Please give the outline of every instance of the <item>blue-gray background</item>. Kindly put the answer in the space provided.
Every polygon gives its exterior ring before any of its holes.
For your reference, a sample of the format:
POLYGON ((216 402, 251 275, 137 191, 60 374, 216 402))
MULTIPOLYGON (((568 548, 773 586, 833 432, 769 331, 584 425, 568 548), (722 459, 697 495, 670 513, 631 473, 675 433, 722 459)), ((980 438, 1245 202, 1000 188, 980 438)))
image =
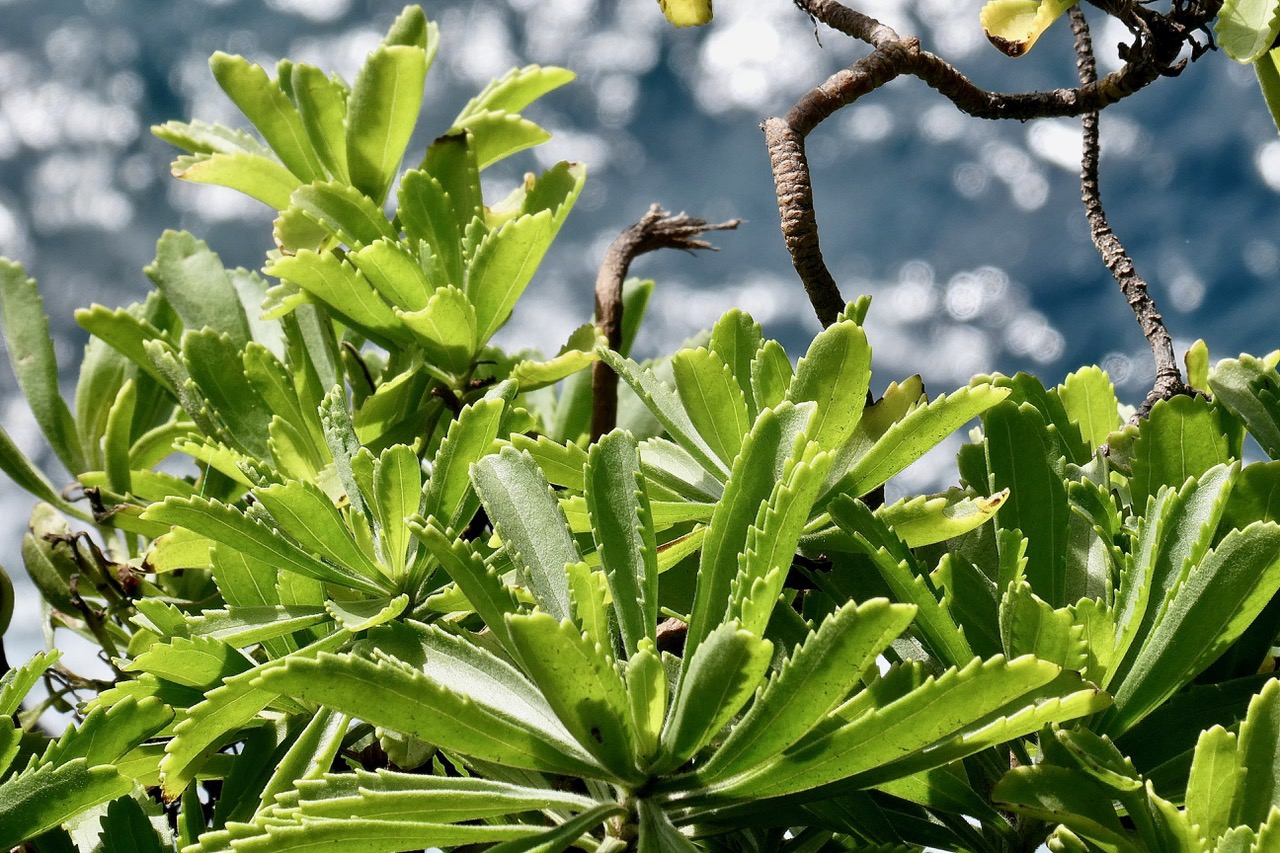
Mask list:
MULTIPOLYGON (((492 196, 500 197, 521 174, 567 158, 590 164, 588 187, 502 341, 552 351, 589 315, 595 268, 608 241, 654 202, 713 219, 743 217, 740 231, 716 236, 719 254, 646 256, 634 271, 659 280, 650 321, 637 346, 646 354, 670 349, 734 304, 745 307, 795 353, 817 328, 782 246, 759 122, 866 51, 835 33, 814 30, 788 0, 719 0, 715 23, 701 30, 673 30, 651 0, 496 0, 428 4, 443 34, 411 160, 487 79, 528 61, 567 66, 580 78, 528 112, 557 135, 552 143, 486 173, 492 196)), ((1029 370, 1054 383, 1076 365, 1103 363, 1128 401, 1140 400, 1153 373, 1143 340, 1089 242, 1077 198, 1078 129, 1074 120, 997 124, 966 118, 921 83, 905 78, 835 116, 809 139, 825 252, 846 296, 875 295, 867 330, 875 350, 876 385, 920 371, 932 392, 948 390, 976 372, 1029 370)), ((0 253, 22 261, 41 283, 69 393, 84 336, 70 319, 75 308, 97 301, 114 307, 142 298, 149 284, 141 273, 162 228, 186 228, 210 242, 228 264, 257 267, 270 243, 270 211, 227 190, 180 184, 167 175, 174 152, 148 134, 148 126, 176 117, 242 123, 209 76, 206 59, 215 49, 239 53, 270 66, 283 55, 352 76, 400 6, 364 0, 0 0, 0 253)), ((1272 295, 1280 269, 1275 210, 1280 184, 1280 143, 1249 69, 1210 54, 1176 80, 1165 80, 1103 114, 1103 190, 1111 220, 1152 285, 1180 347, 1203 336, 1215 358, 1279 346, 1272 295)), ((1008 60, 986 45, 976 22, 981 0, 877 0, 861 6, 948 58, 982 85, 1008 91, 1074 84, 1069 28, 1060 22, 1025 60, 1008 60)), ((24 594, 7 646, 16 661, 40 644, 38 605, 23 582, 17 543, 32 501, 0 483, 0 558, 24 594)), ((51 464, 9 372, 0 369, 0 422, 31 455, 51 464)), ((944 480, 957 438, 900 482, 899 489, 924 489, 944 480)), ((1126 34, 1109 22, 1094 29, 1103 71, 1117 67, 1114 47, 1126 34)))

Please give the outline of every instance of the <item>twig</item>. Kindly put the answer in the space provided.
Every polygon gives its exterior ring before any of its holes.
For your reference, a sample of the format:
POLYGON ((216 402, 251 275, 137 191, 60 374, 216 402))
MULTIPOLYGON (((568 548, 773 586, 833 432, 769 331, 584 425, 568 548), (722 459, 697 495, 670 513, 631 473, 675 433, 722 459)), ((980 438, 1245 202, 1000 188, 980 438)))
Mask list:
MULTIPOLYGON (((1118 284, 1152 350, 1156 366, 1155 384, 1134 418, 1144 417, 1157 401, 1188 392, 1177 363, 1171 338, 1145 281, 1138 273, 1127 251, 1109 224, 1100 197, 1099 174, 1099 112, 1091 111, 1082 115, 1083 147, 1081 174, 1081 194, 1093 241, 1104 263, 1118 284)), ((1088 23, 1077 4, 1069 12, 1075 43, 1077 69, 1082 87, 1096 81, 1096 66, 1088 23)))
MULTIPOLYGON (((616 351, 621 348, 623 319, 623 284, 632 261, 641 254, 664 248, 672 248, 688 250, 716 249, 711 243, 697 238, 707 231, 736 229, 741 220, 734 219, 718 224, 711 224, 683 213, 673 216, 655 203, 641 219, 625 230, 611 243, 600 266, 595 288, 595 310, 597 326, 606 337, 609 347, 616 351)), ((593 441, 616 427, 617 417, 617 376, 609 366, 598 361, 593 368, 593 405, 591 435, 593 441)))
POLYGON ((1078 116, 1097 111, 1181 70, 1178 53, 1217 13, 1222 0, 1207 0, 1202 4, 1174 4, 1168 16, 1149 12, 1143 16, 1143 32, 1127 52, 1125 65, 1117 71, 1076 88, 1011 94, 989 92, 979 87, 943 59, 921 48, 917 38, 903 36, 875 19, 832 0, 794 0, 803 11, 836 30, 873 46, 872 53, 837 73, 802 97, 784 118, 770 118, 762 124, 770 154, 784 240, 813 307, 823 326, 832 323, 845 303, 822 258, 814 212, 811 177, 804 151, 804 138, 832 114, 901 75, 913 75, 949 99, 961 111, 978 118, 1027 120, 1034 118, 1078 116))

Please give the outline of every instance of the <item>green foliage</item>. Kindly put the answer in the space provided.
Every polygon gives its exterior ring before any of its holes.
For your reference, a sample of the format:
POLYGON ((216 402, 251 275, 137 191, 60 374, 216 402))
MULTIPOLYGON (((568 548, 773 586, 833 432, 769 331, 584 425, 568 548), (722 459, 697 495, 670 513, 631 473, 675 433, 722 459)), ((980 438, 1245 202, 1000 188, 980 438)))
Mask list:
MULTIPOLYGON (((114 668, 109 682, 78 677, 51 650, 0 677, 0 844, 199 851, 487 849, 492 851, 851 850, 1077 850, 1271 850, 1280 831, 1275 784, 1279 736, 1273 646, 1280 629, 1280 355, 1210 361, 1203 345, 1187 356, 1195 396, 1172 398, 1129 426, 1106 373, 1086 367, 1049 389, 1032 376, 988 376, 930 400, 917 376, 873 390, 866 298, 851 303, 796 362, 742 310, 726 312, 699 345, 641 364, 628 355, 655 284, 628 283, 619 352, 594 323, 578 327, 556 356, 502 353, 490 340, 515 309, 583 186, 585 168, 564 162, 487 203, 481 171, 548 137, 518 112, 573 78, 561 68, 517 68, 476 95, 403 174, 439 33, 418 7, 405 9, 350 84, 309 65, 281 61, 274 76, 238 57, 214 55, 214 77, 260 135, 195 121, 162 125, 155 133, 188 152, 173 167, 179 178, 234 187, 278 210, 264 273, 228 268, 193 235, 166 231, 147 273, 157 288, 142 304, 77 312, 91 339, 68 407, 36 286, 15 263, 0 268, 0 319, 19 383, 50 446, 90 501, 74 503, 0 432, 0 470, 38 499, 21 557, 44 601, 47 637, 71 630, 95 645, 114 668), (959 487, 885 502, 881 487, 977 417, 958 458, 959 487), (626 405, 646 419, 587 442, 597 362, 617 373, 626 405), (77 712, 81 721, 55 740, 36 726, 46 708, 77 712), (1246 435, 1270 458, 1244 464, 1246 435), (22 709, 42 680, 51 696, 22 709)), ((1052 7, 1013 9, 1034 40, 1052 7)), ((1256 29, 1268 10, 1230 3, 1224 12, 1256 29)), ((671 4, 672 20, 701 21, 711 7, 671 4)), ((13 590, 0 569, 0 628, 12 614, 13 590)))

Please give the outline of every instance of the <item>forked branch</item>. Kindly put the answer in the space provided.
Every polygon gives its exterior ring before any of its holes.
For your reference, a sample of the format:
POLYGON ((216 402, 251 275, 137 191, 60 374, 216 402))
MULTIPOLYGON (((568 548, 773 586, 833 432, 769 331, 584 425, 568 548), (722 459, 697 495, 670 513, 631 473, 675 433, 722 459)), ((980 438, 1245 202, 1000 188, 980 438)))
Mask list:
MULTIPOLYGON (((805 155, 805 138, 826 118, 901 75, 913 75, 949 99, 961 111, 977 118, 1026 120, 1036 118, 1080 116, 1098 111, 1148 86, 1162 76, 1177 75, 1186 61, 1178 59, 1184 44, 1203 49, 1195 39, 1221 8, 1221 0, 1205 0, 1204 4, 1175 2, 1167 15, 1143 9, 1133 45, 1126 50, 1124 67, 1102 78, 1083 81, 1079 87, 1011 94, 989 92, 979 87, 943 59, 921 48, 917 38, 900 36, 893 28, 833 0, 795 0, 796 5, 815 19, 874 48, 872 52, 805 94, 783 118, 768 118, 762 125, 770 155, 784 240, 817 317, 825 327, 835 320, 845 302, 822 256, 813 201, 811 176, 805 155)), ((1149 321, 1164 328, 1157 312, 1139 314, 1146 335, 1149 321)))
MULTIPOLYGON (((641 219, 621 233, 610 245, 600 266, 595 289, 595 309, 597 326, 607 339, 609 347, 616 351, 621 348, 623 323, 623 284, 632 261, 638 256, 658 249, 671 248, 689 250, 716 249, 711 243, 698 238, 707 231, 736 229, 740 222, 737 218, 716 225, 683 213, 673 216, 655 203, 641 219)), ((593 405, 591 435, 593 441, 613 429, 617 419, 617 376, 607 364, 598 361, 593 368, 593 405)))

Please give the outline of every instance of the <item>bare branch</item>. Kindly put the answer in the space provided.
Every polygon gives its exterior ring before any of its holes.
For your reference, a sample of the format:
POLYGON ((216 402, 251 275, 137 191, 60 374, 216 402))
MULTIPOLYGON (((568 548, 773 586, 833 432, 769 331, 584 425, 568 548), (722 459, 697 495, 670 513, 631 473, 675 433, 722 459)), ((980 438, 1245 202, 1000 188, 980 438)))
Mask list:
MULTIPOLYGON (((1082 115, 1083 147, 1081 174, 1081 193, 1092 239, 1104 263, 1118 284, 1152 350, 1156 366, 1155 385, 1138 411, 1138 417, 1145 416, 1158 400, 1188 392, 1178 365, 1171 338, 1145 281, 1138 273, 1127 251, 1109 224, 1101 201, 1099 179, 1099 114, 1095 111, 1082 115)), ((1096 81, 1096 67, 1089 28, 1082 10, 1076 4, 1069 11, 1075 42, 1077 68, 1082 87, 1096 81)))
MULTIPOLYGON (((641 219, 621 233, 610 245, 600 266, 595 287, 595 309, 597 326, 605 336, 611 349, 620 350, 622 341, 623 305, 623 284, 632 261, 638 256, 658 249, 671 248, 688 250, 715 249, 712 244, 699 238, 704 232, 735 229, 741 223, 737 218, 715 225, 683 213, 673 216, 655 203, 641 219)), ((617 419, 617 377, 613 370, 601 361, 593 367, 593 406, 591 436, 593 441, 613 429, 617 419)))
POLYGON ((819 320, 827 326, 844 306, 838 287, 822 259, 813 207, 812 184, 804 149, 804 138, 832 114, 903 74, 915 76, 949 99, 961 111, 978 118, 1027 120, 1034 118, 1076 116, 1097 111, 1128 96, 1162 77, 1177 74, 1184 64, 1177 59, 1184 44, 1196 45, 1194 38, 1216 14, 1223 0, 1207 0, 1203 4, 1175 2, 1167 16, 1144 10, 1131 16, 1142 23, 1121 69, 1099 80, 1093 79, 1077 88, 1012 94, 993 93, 980 88, 947 62, 922 48, 915 37, 904 37, 875 19, 832 0, 795 0, 797 6, 815 19, 874 48, 871 54, 838 72, 803 96, 783 119, 771 118, 762 123, 770 153, 784 239, 819 320))

